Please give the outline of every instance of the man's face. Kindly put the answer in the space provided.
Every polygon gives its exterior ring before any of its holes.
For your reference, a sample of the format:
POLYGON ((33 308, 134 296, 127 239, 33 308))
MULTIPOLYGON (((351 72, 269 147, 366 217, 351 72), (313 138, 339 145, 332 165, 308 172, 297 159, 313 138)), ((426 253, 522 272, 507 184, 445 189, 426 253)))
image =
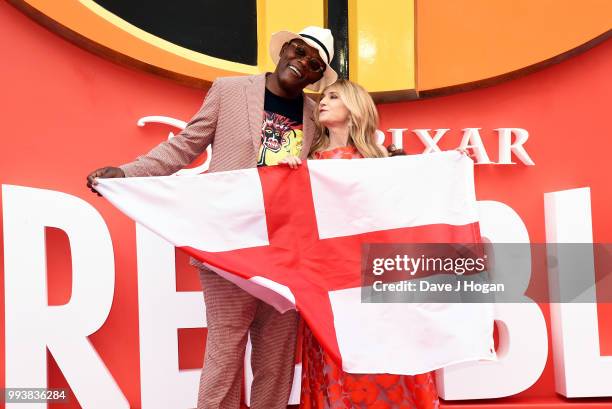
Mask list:
POLYGON ((320 56, 317 49, 310 46, 300 39, 295 39, 285 44, 282 48, 276 69, 280 82, 284 87, 292 89, 303 89, 308 85, 316 82, 320 80, 326 67, 325 63, 320 56))

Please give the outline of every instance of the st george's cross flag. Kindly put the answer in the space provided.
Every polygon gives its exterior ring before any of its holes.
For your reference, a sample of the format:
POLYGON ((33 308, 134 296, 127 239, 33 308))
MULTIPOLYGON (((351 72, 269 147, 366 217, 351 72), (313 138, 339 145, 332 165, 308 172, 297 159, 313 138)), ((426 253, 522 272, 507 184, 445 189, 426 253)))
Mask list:
POLYGON ((473 162, 463 154, 453 151, 382 159, 328 160, 309 161, 296 170, 278 166, 185 176, 139 177, 120 179, 99 179, 96 189, 126 215, 202 262, 212 270, 280 310, 297 309, 320 343, 344 371, 352 373, 384 373, 414 375, 462 362, 496 358, 493 346, 493 306, 485 303, 368 303, 362 301, 362 243, 478 243, 480 239, 473 176, 473 162))

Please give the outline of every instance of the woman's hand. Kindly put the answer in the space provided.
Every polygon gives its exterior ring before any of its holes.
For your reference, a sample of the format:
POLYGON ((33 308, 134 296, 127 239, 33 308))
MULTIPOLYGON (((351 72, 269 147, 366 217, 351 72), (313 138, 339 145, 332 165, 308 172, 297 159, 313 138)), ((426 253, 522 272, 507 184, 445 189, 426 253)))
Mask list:
POLYGON ((389 157, 398 156, 402 156, 406 155, 405 151, 402 149, 397 148, 393 143, 386 148, 389 155, 389 157))
POLYGON ((476 161, 476 155, 472 152, 469 151, 468 148, 456 148, 455 150, 470 158, 474 161, 476 161))
POLYGON ((277 163, 280 165, 284 165, 288 166, 292 169, 297 169, 302 163, 301 159, 299 157, 293 156, 288 156, 277 163))

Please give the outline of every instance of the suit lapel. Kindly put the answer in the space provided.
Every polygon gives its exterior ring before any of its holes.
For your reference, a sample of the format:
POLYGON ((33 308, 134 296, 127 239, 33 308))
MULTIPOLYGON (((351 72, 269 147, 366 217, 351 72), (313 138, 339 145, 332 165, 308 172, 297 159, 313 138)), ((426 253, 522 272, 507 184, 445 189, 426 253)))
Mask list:
POLYGON ((316 128, 313 117, 313 112, 316 106, 316 102, 312 100, 312 99, 305 95, 304 97, 303 112, 303 141, 302 148, 300 156, 301 159, 307 159, 313 140, 316 128))
POLYGON ((261 127, 263 119, 264 100, 265 92, 265 74, 260 75, 254 76, 252 82, 245 86, 245 90, 248 108, 248 112, 250 129, 250 134, 256 158, 261 144, 261 127))

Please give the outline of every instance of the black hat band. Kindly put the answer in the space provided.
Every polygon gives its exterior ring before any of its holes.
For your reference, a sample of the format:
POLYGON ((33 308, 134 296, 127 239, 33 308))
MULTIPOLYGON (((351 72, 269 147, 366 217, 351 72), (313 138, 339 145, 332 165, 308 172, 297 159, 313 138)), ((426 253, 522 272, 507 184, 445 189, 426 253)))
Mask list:
POLYGON ((307 38, 313 41, 319 45, 323 50, 325 53, 327 57, 327 64, 329 64, 330 60, 330 55, 325 45, 315 37, 305 34, 298 34, 302 37, 307 38))

